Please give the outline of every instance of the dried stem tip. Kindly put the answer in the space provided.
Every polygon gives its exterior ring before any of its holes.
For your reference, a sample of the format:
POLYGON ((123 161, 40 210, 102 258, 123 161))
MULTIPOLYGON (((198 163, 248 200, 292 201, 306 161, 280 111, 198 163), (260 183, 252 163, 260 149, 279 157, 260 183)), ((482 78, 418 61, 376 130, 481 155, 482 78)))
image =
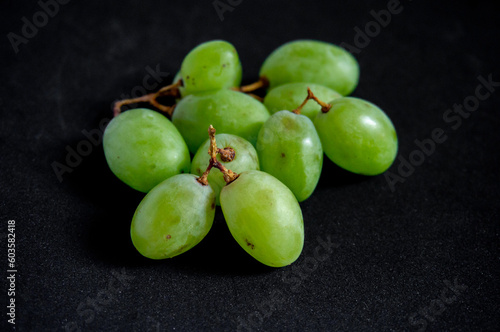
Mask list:
POLYGON ((224 162, 229 162, 233 161, 235 157, 235 153, 234 149, 230 147, 227 147, 223 149, 218 149, 218 152, 220 156, 220 159, 224 162))

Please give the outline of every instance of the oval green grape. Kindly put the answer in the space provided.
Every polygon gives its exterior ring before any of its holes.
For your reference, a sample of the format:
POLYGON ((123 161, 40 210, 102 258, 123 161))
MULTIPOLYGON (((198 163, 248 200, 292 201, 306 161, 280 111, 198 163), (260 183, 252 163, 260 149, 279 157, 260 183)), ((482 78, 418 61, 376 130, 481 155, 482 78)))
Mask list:
POLYGON ((215 40, 200 44, 187 54, 182 63, 180 71, 184 86, 181 92, 183 96, 199 92, 240 86, 242 74, 242 68, 237 51, 232 44, 221 40, 215 40))
POLYGON ((194 154, 202 143, 206 140, 207 134, 207 129, 211 124, 217 129, 218 133, 226 133, 239 136, 247 140, 254 145, 256 144, 257 136, 262 125, 270 116, 266 108, 262 103, 251 97, 243 93, 227 89, 198 93, 184 97, 177 105, 172 117, 172 122, 178 129, 184 138, 189 148, 190 152, 194 154))
POLYGON ((359 66, 356 60, 349 52, 338 46, 324 42, 312 40, 297 40, 285 44, 279 47, 268 56, 262 66, 260 72, 260 76, 264 76, 269 80, 271 89, 278 86, 288 83, 299 82, 308 82, 320 84, 328 87, 344 95, 350 94, 356 88, 359 78, 359 66))
POLYGON ((264 172, 258 171, 248 171, 240 174, 238 178, 223 188, 220 197, 222 210, 229 229, 232 235, 241 247, 249 254, 263 264, 274 267, 281 267, 291 264, 300 256, 304 242, 304 227, 301 209, 293 193, 282 183, 274 177, 264 172))
MULTIPOLYGON (((226 148, 230 148, 234 150, 235 155, 233 161, 222 161, 220 155, 217 155, 217 160, 223 165, 234 172, 239 173, 251 170, 260 170, 258 155, 254 147, 246 140, 235 135, 227 134, 219 134, 215 136, 218 147, 222 149, 226 148)), ((211 157, 207 154, 210 144, 209 138, 205 143, 201 145, 194 157, 192 162, 191 173, 201 176, 207 168, 211 157)), ((216 204, 220 207, 220 191, 226 184, 223 175, 218 169, 212 168, 208 176, 208 181, 214 190, 216 197, 216 204)))
POLYGON ((147 192, 164 180, 179 173, 190 172, 190 157, 188 148, 181 135, 174 125, 162 115, 149 109, 133 109, 120 114, 109 123, 103 135, 103 144, 106 160, 112 172, 122 181, 131 187, 142 192, 147 192))
POLYGON ((314 124, 321 139, 325 153, 334 163, 343 168, 354 173, 366 175, 376 175, 385 172, 391 165, 396 157, 398 146, 398 141, 395 129, 390 119, 379 107, 362 99, 350 97, 344 97, 331 101, 332 107, 327 113, 320 112, 315 119, 314 124))
POLYGON ((321 141, 311 120, 304 115, 293 113, 289 111, 279 111, 271 116, 262 127, 259 133, 257 144, 257 150, 261 166, 261 170, 274 176, 288 187, 294 194, 299 202, 303 201, 311 195, 316 187, 321 174, 323 159, 323 151, 321 141))
POLYGON ((179 174, 164 181, 151 190, 140 203, 133 217, 131 227, 131 238, 135 247, 143 256, 153 259, 161 259, 170 258, 182 254, 196 245, 204 238, 211 228, 215 213, 215 195, 213 189, 208 185, 203 185, 197 181, 197 176, 190 174, 179 174))
MULTIPOLYGON (((281 85, 270 90, 265 97, 263 103, 271 114, 284 110, 288 110, 291 111, 295 109, 304 101, 308 94, 307 91, 309 87, 316 97, 321 100, 331 100, 342 97, 339 93, 325 86, 319 84, 303 82, 298 82, 296 83, 290 83, 281 85)), ((320 112, 321 108, 318 104, 311 101, 306 104, 301 110, 301 114, 306 116, 313 121, 316 115, 320 112)))

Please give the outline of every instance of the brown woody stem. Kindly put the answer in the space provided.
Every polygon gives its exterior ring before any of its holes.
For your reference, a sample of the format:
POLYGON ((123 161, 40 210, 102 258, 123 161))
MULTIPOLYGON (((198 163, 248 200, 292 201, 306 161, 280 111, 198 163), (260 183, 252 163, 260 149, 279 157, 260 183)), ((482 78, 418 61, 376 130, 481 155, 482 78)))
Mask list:
POLYGON ((166 113, 171 117, 176 105, 170 106, 160 104, 157 100, 157 98, 167 96, 171 96, 176 98, 180 97, 179 87, 183 85, 182 79, 175 83, 164 87, 154 93, 152 93, 136 98, 121 100, 114 103, 113 110, 114 117, 118 116, 121 112, 121 107, 125 105, 133 104, 143 102, 148 103, 157 108, 161 111, 166 113))
MULTIPOLYGON (((311 92, 312 96, 311 98, 315 101, 322 107, 321 110, 324 113, 326 113, 331 109, 332 105, 324 102, 320 100, 311 92)), ((310 89, 307 90, 310 91, 310 89)))
POLYGON ((300 114, 302 109, 309 100, 312 99, 316 102, 322 107, 321 110, 324 113, 328 112, 331 109, 332 105, 324 102, 318 99, 313 93, 309 87, 307 90, 308 91, 308 95, 300 106, 294 110, 292 112, 296 114, 300 114))
MULTIPOLYGON (((239 175, 226 168, 220 163, 217 161, 216 157, 219 152, 220 154, 223 150, 225 155, 227 151, 230 155, 230 150, 226 149, 218 149, 216 143, 215 135, 216 129, 210 124, 208 132, 210 139, 210 144, 208 152, 210 156, 210 161, 208 166, 206 170, 202 175, 202 176, 197 179, 200 183, 204 185, 208 185, 208 175, 213 167, 218 168, 223 174, 224 179, 227 184, 237 179, 239 175)), ((234 157, 234 151, 235 150, 231 149, 233 153, 233 159, 234 157)), ((222 158, 223 155, 221 153, 221 160, 222 158)))
POLYGON ((261 88, 265 88, 269 87, 269 81, 266 76, 261 76, 258 81, 255 82, 251 84, 245 86, 241 86, 238 90, 242 92, 247 93, 252 92, 261 88))
POLYGON ((300 106, 293 110, 291 111, 296 114, 301 114, 301 111, 302 109, 311 98, 312 100, 313 95, 312 91, 308 88, 307 92, 308 92, 307 96, 300 106))

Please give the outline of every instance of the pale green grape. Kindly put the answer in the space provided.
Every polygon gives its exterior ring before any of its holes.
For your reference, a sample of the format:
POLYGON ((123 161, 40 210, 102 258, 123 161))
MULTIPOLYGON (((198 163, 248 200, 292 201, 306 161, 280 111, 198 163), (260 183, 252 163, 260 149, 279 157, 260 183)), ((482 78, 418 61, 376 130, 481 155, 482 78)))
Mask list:
POLYGON ((122 181, 131 187, 142 192, 147 192, 160 182, 174 175, 184 172, 190 172, 190 156, 187 146, 179 132, 173 124, 161 114, 148 109, 134 109, 125 112, 114 118, 109 124, 104 132, 103 143, 104 151, 107 162, 112 172, 122 181))
POLYGON ((193 247, 201 241, 209 231, 213 223, 215 212, 215 195, 213 189, 208 185, 203 185, 197 181, 197 176, 190 174, 179 174, 162 182, 151 190, 140 203, 133 217, 131 228, 131 238, 135 247, 143 256, 153 259, 161 259, 174 257, 185 252, 193 247))
POLYGON ((268 79, 272 88, 288 83, 297 82, 308 82, 320 84, 328 87, 344 95, 351 93, 358 84, 359 76, 359 66, 356 60, 349 52, 338 46, 328 43, 311 40, 296 40, 283 45, 271 53, 265 61, 261 69, 260 74, 268 79))
POLYGON ((243 93, 226 89, 219 90, 194 94, 184 97, 177 105, 172 117, 172 121, 184 138, 189 148, 190 152, 194 154, 202 143, 206 140, 207 134, 207 129, 211 124, 217 129, 218 133, 227 133, 239 136, 247 140, 255 146, 258 133, 262 125, 270 116, 266 108, 262 103, 251 97, 243 93))
POLYGON ((383 111, 375 105, 359 98, 345 97, 331 101, 332 107, 327 113, 320 112, 315 119, 314 124, 321 139, 324 151, 329 158, 340 167, 355 173, 367 175, 374 175, 381 174, 389 168, 395 159, 398 147, 397 134, 391 121, 383 111))
POLYGON ((183 96, 199 92, 239 86, 241 82, 242 72, 241 64, 236 50, 233 45, 225 41, 219 40, 215 40, 200 44, 188 53, 182 63, 180 72, 185 86, 181 92, 183 96))
POLYGON ((309 197, 315 189, 321 174, 323 158, 323 151, 320 139, 312 122, 306 115, 295 114, 289 111, 279 111, 271 116, 262 127, 259 133, 257 144, 257 149, 262 171, 269 173, 285 184, 294 194, 299 202, 303 201, 309 197))
MULTIPOLYGON (((223 165, 234 172, 239 173, 250 170, 259 170, 259 159, 255 148, 246 140, 237 136, 229 134, 219 134, 215 136, 218 147, 222 149, 227 148, 232 148, 235 154, 234 159, 226 162, 222 161, 220 155, 217 155, 217 160, 223 165)), ((191 174, 196 174, 201 176, 209 164, 210 159, 208 153, 210 142, 209 138, 204 144, 202 144, 193 158, 191 170, 191 174)), ((208 181, 214 190, 216 197, 216 204, 220 206, 220 191, 227 184, 224 180, 223 175, 218 169, 212 168, 208 176, 208 181)))
MULTIPOLYGON (((298 82, 296 83, 290 83, 278 86, 268 92, 264 99, 264 104, 271 114, 284 110, 294 110, 302 103, 307 96, 307 88, 311 89, 315 96, 321 100, 332 100, 341 97, 339 93, 325 86, 317 84, 304 82, 298 82)), ((306 116, 313 120, 321 108, 317 103, 310 101, 301 109, 301 114, 306 116)))
POLYGON ((220 197, 223 213, 231 234, 243 249, 261 263, 274 267, 281 267, 293 263, 299 256, 302 250, 304 241, 304 227, 301 209, 294 195, 287 187, 274 177, 261 171, 248 171, 240 174, 238 178, 223 188, 220 197))

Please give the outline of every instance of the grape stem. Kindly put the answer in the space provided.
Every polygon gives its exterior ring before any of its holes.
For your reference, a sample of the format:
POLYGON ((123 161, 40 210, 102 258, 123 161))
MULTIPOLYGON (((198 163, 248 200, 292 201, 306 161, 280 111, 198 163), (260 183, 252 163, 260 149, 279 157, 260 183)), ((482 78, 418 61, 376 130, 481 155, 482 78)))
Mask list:
POLYGON ((232 150, 232 158, 234 158, 234 149, 221 149, 217 148, 215 136, 216 130, 211 124, 208 129, 208 133, 210 138, 210 144, 208 152, 210 156, 210 161, 208 166, 205 172, 196 180, 203 185, 208 185, 208 175, 213 167, 217 168, 223 173, 224 181, 228 184, 237 179, 239 175, 224 167, 217 159, 217 154, 221 154, 221 160, 226 155, 231 155, 230 150, 232 150))
POLYGON ((175 98, 180 98, 180 94, 179 87, 184 85, 182 79, 173 84, 164 87, 157 91, 158 92, 148 94, 140 97, 129 99, 120 100, 115 102, 113 107, 113 111, 114 117, 118 116, 121 112, 121 107, 125 105, 133 104, 143 102, 148 103, 157 108, 161 111, 168 114, 171 117, 175 108, 175 105, 169 106, 161 104, 157 101, 157 98, 167 96, 171 96, 175 98))
POLYGON ((322 107, 321 110, 324 113, 328 112, 331 109, 332 105, 324 102, 318 99, 313 93, 309 87, 308 87, 307 91, 308 93, 307 97, 305 99, 299 107, 298 106, 295 110, 291 111, 296 114, 301 114, 301 110, 310 99, 312 99, 316 102, 322 107))
POLYGON ((242 92, 247 93, 252 92, 261 88, 265 88, 269 87, 269 81, 266 76, 261 76, 258 81, 248 85, 242 86, 236 89, 242 92))

